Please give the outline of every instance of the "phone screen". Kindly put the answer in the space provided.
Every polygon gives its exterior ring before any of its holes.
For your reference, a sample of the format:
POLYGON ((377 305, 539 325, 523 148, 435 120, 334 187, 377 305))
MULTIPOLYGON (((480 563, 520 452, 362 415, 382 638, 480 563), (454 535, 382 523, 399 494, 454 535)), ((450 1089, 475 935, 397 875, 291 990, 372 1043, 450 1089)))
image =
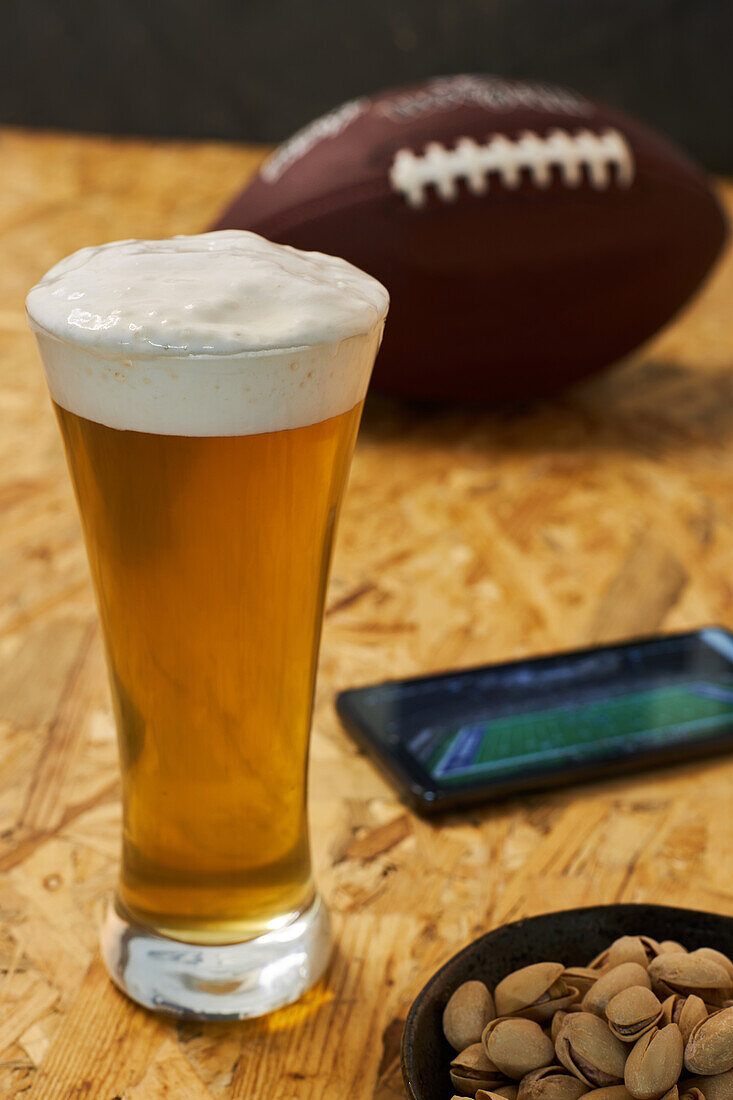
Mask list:
POLYGON ((706 751, 704 747, 733 744, 733 638, 723 630, 711 628, 692 633, 656 638, 379 685, 343 692, 338 701, 339 713, 362 745, 375 752, 403 786, 405 782, 429 800, 483 787, 518 789, 544 785, 543 778, 605 770, 613 762, 629 765, 636 760, 706 751))

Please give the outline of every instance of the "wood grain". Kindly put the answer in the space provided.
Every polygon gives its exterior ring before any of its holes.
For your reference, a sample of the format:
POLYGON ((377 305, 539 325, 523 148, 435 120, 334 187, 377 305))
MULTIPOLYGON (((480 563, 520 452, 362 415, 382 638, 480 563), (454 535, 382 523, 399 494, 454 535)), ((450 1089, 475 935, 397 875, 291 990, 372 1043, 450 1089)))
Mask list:
MULTIPOLYGON (((401 1024, 414 994, 431 971, 471 937, 507 919, 570 905, 619 900, 668 900, 733 913, 733 761, 710 762, 498 804, 431 823, 414 818, 343 734, 332 708, 336 689, 381 678, 516 656, 646 631, 679 629, 716 621, 733 627, 733 462, 733 260, 729 253, 698 301, 637 359, 550 403, 499 417, 475 409, 421 410, 370 398, 344 510, 329 596, 314 729, 310 800, 318 877, 334 914, 338 946, 326 979, 300 1003, 253 1024, 175 1025, 131 1006, 108 982, 96 953, 98 925, 115 876, 120 827, 114 731, 79 524, 39 364, 23 318, 23 294, 48 266, 73 248, 115 237, 161 235, 201 229, 260 160, 262 151, 212 144, 122 141, 6 131, 0 137, 0 512, 0 1095, 38 1100, 160 1100, 395 1100, 402 1095, 397 1057, 401 1024)), ((720 189, 733 209, 733 188, 720 189)))

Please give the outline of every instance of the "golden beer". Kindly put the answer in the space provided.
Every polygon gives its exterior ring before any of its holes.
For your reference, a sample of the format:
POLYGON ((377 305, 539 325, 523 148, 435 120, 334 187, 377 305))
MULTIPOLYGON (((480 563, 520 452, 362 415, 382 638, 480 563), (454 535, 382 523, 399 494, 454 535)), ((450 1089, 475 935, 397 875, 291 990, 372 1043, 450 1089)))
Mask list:
POLYGON ((42 358, 77 498, 104 637, 122 771, 123 836, 120 878, 101 936, 102 956, 116 985, 141 1004, 180 1016, 219 1020, 256 1016, 294 1000, 324 973, 330 951, 329 917, 312 880, 306 806, 308 749, 321 625, 334 535, 368 381, 380 340, 389 297, 378 282, 340 259, 272 244, 251 233, 229 231, 161 241, 125 241, 79 251, 53 268, 27 296, 28 314, 42 358))
POLYGON ((290 430, 239 437, 175 437, 112 429, 56 408, 77 494, 103 626, 122 763, 124 830, 120 899, 132 916, 173 937, 196 943, 224 943, 256 937, 304 907, 312 894, 305 802, 309 731, 323 604, 335 525, 361 414, 361 405, 323 422, 290 430))

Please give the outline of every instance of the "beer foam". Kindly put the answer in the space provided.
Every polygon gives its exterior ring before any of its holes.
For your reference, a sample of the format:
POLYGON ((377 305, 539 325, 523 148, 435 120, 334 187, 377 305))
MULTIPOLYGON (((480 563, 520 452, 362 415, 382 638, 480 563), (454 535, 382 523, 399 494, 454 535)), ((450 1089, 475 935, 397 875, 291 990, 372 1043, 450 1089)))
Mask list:
POLYGON ((355 406, 365 393, 390 300, 381 283, 341 259, 272 243, 251 232, 228 230, 158 241, 128 240, 80 250, 55 265, 27 295, 28 318, 39 345, 53 400, 70 412, 116 428, 180 435, 234 435, 279 430, 318 422, 355 406))

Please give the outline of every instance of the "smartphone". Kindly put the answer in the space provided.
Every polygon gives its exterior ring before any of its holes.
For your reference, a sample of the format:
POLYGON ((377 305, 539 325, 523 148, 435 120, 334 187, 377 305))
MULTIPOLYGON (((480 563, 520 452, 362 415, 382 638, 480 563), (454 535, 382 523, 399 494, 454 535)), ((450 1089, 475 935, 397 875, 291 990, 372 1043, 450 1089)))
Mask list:
POLYGON ((429 814, 507 795, 614 775, 623 772, 733 749, 733 635, 722 628, 712 627, 694 631, 397 681, 343 691, 336 699, 337 713, 359 746, 373 758, 402 796, 418 813, 429 814))

